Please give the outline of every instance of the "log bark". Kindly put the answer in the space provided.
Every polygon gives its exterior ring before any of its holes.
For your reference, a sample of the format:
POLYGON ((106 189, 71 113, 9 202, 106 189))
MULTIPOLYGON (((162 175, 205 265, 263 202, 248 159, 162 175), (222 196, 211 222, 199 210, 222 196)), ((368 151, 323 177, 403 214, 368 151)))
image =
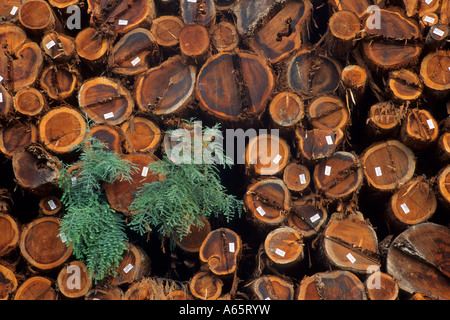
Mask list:
POLYGON ((3 279, 0 283, 0 301, 3 300, 7 300, 11 297, 13 297, 18 287, 18 281, 14 271, 7 267, 0 264, 0 279, 3 279))
POLYGON ((234 273, 237 270, 239 258, 242 248, 242 242, 240 236, 233 231, 227 228, 220 228, 210 232, 204 240, 200 248, 199 253, 200 260, 208 265, 210 271, 219 276, 229 275, 234 273))
POLYGON ((26 116, 30 116, 30 117, 38 115, 47 109, 48 105, 45 96, 38 90, 34 88, 24 88, 16 93, 14 97, 14 108, 17 112, 26 116))
POLYGON ((323 247, 324 256, 331 265, 340 269, 358 273, 366 273, 369 268, 380 267, 381 263, 379 255, 377 235, 372 227, 364 218, 361 212, 354 211, 346 215, 339 213, 332 214, 323 234, 324 238, 323 247))
POLYGON ((60 292, 66 297, 72 299, 84 297, 92 287, 92 281, 84 263, 80 261, 71 261, 62 268, 58 274, 57 279, 57 285, 60 292))
POLYGON ((38 139, 38 132, 36 126, 31 123, 27 123, 15 122, 10 125, 6 127, 0 128, 0 150, 5 156, 9 158, 13 157, 15 153, 23 150, 32 143, 36 143, 38 139))
POLYGON ((87 114, 89 118, 97 124, 102 124, 119 125, 129 118, 134 108, 134 102, 129 91, 116 80, 105 77, 97 77, 84 82, 78 92, 78 103, 82 110, 87 114))
POLYGON ((14 217, 9 214, 5 213, 0 213, 0 257, 6 256, 17 249, 19 245, 20 231, 20 225, 18 221, 14 217))
POLYGON ((271 118, 276 127, 280 129, 285 131, 293 128, 302 121, 305 113, 305 109, 304 104, 301 98, 296 94, 292 92, 286 91, 284 92, 280 92, 275 95, 270 103, 268 111, 271 118))
POLYGON ((340 97, 333 95, 323 95, 312 99, 307 110, 307 115, 310 123, 314 128, 328 130, 337 130, 339 129, 344 131, 350 123, 350 112, 340 97))
POLYGON ((125 143, 124 144, 125 149, 128 153, 145 152, 152 152, 156 151, 160 144, 162 139, 163 134, 157 125, 153 122, 145 118, 141 117, 131 117, 130 119, 124 122, 121 126, 124 136, 125 143))
POLYGON ((305 239, 311 238, 317 235, 324 226, 328 219, 328 213, 325 207, 321 204, 320 200, 317 200, 313 195, 308 195, 296 200, 293 200, 292 205, 292 209, 291 213, 287 217, 287 221, 289 226, 296 228, 305 239))
POLYGON ((23 257, 33 266, 41 270, 49 270, 54 269, 60 266, 71 256, 72 252, 71 246, 68 247, 63 241, 63 237, 59 236, 60 232, 59 228, 60 224, 59 219, 52 217, 37 218, 25 226, 21 234, 20 241, 20 250, 23 257))
POLYGON ((437 122, 430 112, 424 109, 411 109, 407 114, 402 124, 401 133, 400 137, 404 144, 415 151, 421 151, 427 148, 431 144, 437 140, 439 136, 439 130, 437 122))
POLYGON ((196 68, 185 64, 181 56, 177 55, 167 60, 157 67, 151 69, 136 78, 134 96, 140 110, 146 113, 153 113, 161 116, 184 113, 183 111, 193 100, 194 95, 196 68))
POLYGON ((288 189, 293 193, 301 193, 306 189, 307 189, 310 184, 311 178, 309 170, 307 167, 298 163, 290 163, 285 167, 283 174, 283 181, 288 189))
POLYGON ((44 147, 50 151, 60 154, 66 154, 75 150, 83 141, 85 137, 87 129, 87 125, 82 113, 71 107, 63 106, 58 108, 54 108, 43 116, 39 123, 39 138, 44 147))
POLYGON ((388 274, 380 271, 376 271, 369 276, 364 283, 366 288, 367 293, 367 297, 371 300, 398 300, 399 290, 397 280, 388 274))
POLYGON ((363 154, 360 158, 364 171, 365 176, 370 186, 371 186, 378 190, 387 191, 393 190, 401 186, 411 179, 415 171, 416 163, 415 157, 412 151, 402 143, 396 140, 388 140, 372 144, 363 154))
POLYGON ((253 294, 257 300, 294 300, 294 287, 293 283, 277 276, 273 275, 266 275, 258 278, 251 283, 251 290, 253 294))
POLYGON ((337 149, 342 142, 344 137, 343 131, 339 129, 337 130, 332 130, 314 129, 305 131, 298 127, 295 132, 297 151, 298 155, 302 157, 308 162, 313 163, 318 160, 326 158, 332 155, 337 149))
POLYGON ((53 283, 49 278, 40 276, 34 276, 29 278, 23 283, 19 286, 13 300, 57 300, 58 296, 53 283))
POLYGON ((222 292, 223 283, 221 279, 216 275, 212 273, 200 271, 191 278, 189 282, 189 288, 191 293, 195 298, 203 300, 217 300, 221 296, 222 292))
POLYGON ((450 293, 450 279, 449 281, 450 270, 445 257, 448 256, 450 233, 448 228, 444 226, 431 223, 421 223, 408 229, 396 237, 389 247, 386 266, 388 273, 398 280, 398 284, 399 288, 411 294, 416 293, 435 299, 448 300, 450 293))
POLYGON ((200 106, 209 114, 219 119, 224 120, 235 121, 254 118, 261 115, 274 88, 274 77, 272 71, 264 60, 257 55, 247 52, 229 53, 231 52, 224 52, 213 56, 207 60, 200 70, 197 78, 196 91, 196 95, 200 102, 200 106))
POLYGON ((149 257, 145 251, 140 247, 134 245, 128 242, 127 247, 127 251, 123 255, 122 260, 116 270, 116 275, 110 280, 110 284, 114 286, 118 286, 123 284, 127 284, 142 280, 143 278, 148 276, 151 271, 151 261, 149 257))
POLYGON ((305 277, 301 282, 296 295, 296 300, 367 300, 367 296, 365 292, 364 284, 359 279, 356 275, 348 271, 336 270, 334 271, 324 272, 320 272, 313 275, 305 277))

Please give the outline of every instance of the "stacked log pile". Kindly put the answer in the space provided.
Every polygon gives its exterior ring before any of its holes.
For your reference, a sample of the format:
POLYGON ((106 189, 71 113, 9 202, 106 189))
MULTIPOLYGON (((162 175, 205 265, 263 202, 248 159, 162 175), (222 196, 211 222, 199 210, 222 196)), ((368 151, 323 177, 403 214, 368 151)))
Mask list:
MULTIPOLYGON (((2 154, 0 213, 0 299, 132 299, 137 300, 166 299, 355 300, 450 299, 450 223, 450 34, 450 3, 445 0, 327 0, 99 0, 13 0, 0 3, 0 150, 2 154), (91 134, 135 164, 143 166, 164 156, 163 133, 193 116, 207 124, 219 122, 223 128, 268 129, 246 142, 245 163, 223 173, 228 191, 241 197, 246 214, 228 223, 219 218, 210 219, 171 249, 152 233, 147 240, 133 233, 116 275, 99 283, 92 282, 82 261, 77 261, 59 233, 59 219, 64 213, 58 182, 63 162, 74 163, 85 134, 91 134), (270 151, 270 146, 277 145, 277 153, 270 151)), ((154 180, 151 174, 145 180, 139 172, 132 180, 104 186, 110 207, 130 217, 129 207, 139 187, 154 180)))

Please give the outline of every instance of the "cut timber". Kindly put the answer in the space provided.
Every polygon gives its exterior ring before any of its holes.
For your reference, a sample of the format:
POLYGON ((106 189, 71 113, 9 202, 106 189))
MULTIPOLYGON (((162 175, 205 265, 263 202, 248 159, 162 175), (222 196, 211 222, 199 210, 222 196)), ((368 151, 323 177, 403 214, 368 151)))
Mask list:
POLYGON ((420 17, 428 13, 434 12, 438 12, 441 2, 445 2, 445 0, 420 0, 419 3, 419 9, 418 13, 419 17, 420 17))
POLYGON ((34 88, 30 87, 31 88, 25 88, 17 92, 14 98, 14 109, 18 112, 24 115, 29 116, 35 116, 41 113, 46 105, 47 107, 47 102, 43 94, 38 90, 34 88))
POLYGON ((216 50, 219 52, 232 51, 238 46, 240 39, 239 35, 235 26, 229 22, 223 21, 212 26, 209 32, 210 34, 211 42, 216 50))
POLYGON ((440 13, 440 18, 441 22, 445 24, 449 24, 450 22, 450 3, 447 1, 442 1, 440 13))
POLYGON ((411 71, 407 69, 402 69, 390 72, 388 77, 387 86, 391 93, 392 99, 400 104, 401 104, 407 101, 414 101, 420 98, 422 94, 423 88, 423 84, 421 80, 418 75, 411 71))
POLYGON ((125 34, 114 46, 108 60, 108 65, 114 73, 127 76, 139 74, 147 70, 147 63, 150 63, 158 57, 158 50, 155 38, 151 32, 142 28, 137 28, 125 34))
POLYGON ((118 286, 108 286, 106 287, 100 287, 92 289, 85 295, 85 300, 123 300, 124 293, 123 292, 118 286))
POLYGON ((430 27, 439 22, 439 16, 435 13, 429 13, 422 16, 420 21, 423 26, 428 27, 430 27))
POLYGON ((4 213, 0 213, 0 257, 7 255, 17 248, 19 244, 20 230, 20 226, 18 222, 11 215, 4 213))
POLYGON ((189 233, 180 240, 178 237, 174 237, 177 244, 180 248, 187 252, 196 253, 200 251, 202 244, 211 231, 211 226, 208 220, 202 217, 199 218, 203 221, 203 225, 192 225, 189 229, 189 233))
POLYGON ((106 124, 101 125, 95 125, 90 127, 89 131, 89 135, 99 140, 106 145, 107 149, 115 152, 119 154, 123 153, 123 149, 122 145, 124 140, 123 133, 119 127, 114 126, 106 124))
POLYGON ((2 2, 0 5, 0 16, 2 16, 4 20, 11 21, 17 21, 18 17, 18 10, 22 4, 22 0, 11 0, 7 2, 2 2))
POLYGON ((327 130, 335 130, 339 129, 343 130, 349 125, 350 117, 350 113, 343 101, 337 96, 331 95, 322 95, 324 96, 317 97, 311 100, 309 107, 307 109, 307 114, 309 121, 314 128, 322 129, 327 130))
POLYGON ((318 234, 319 230, 323 227, 328 218, 328 214, 326 209, 320 204, 320 201, 313 196, 309 195, 296 200, 292 200, 292 210, 287 219, 289 226, 296 228, 304 238, 310 238, 318 234))
POLYGON ((162 139, 162 133, 158 126, 153 122, 146 118, 140 117, 132 117, 125 121, 121 126, 124 136, 125 141, 124 146, 126 151, 130 153, 155 151, 159 146, 162 139))
POLYGON ((428 41, 432 42, 431 47, 436 47, 439 45, 445 45, 447 39, 450 33, 450 29, 447 25, 438 23, 440 24, 435 24, 430 27, 427 37, 427 41, 428 41))
POLYGON ((12 159, 12 165, 15 178, 20 186, 38 195, 42 194, 44 197, 52 191, 56 190, 61 171, 63 167, 59 160, 46 151, 43 147, 38 144, 31 144, 23 150, 15 153, 12 159))
POLYGON ((319 192, 324 194, 328 197, 333 198, 345 198, 357 191, 358 191, 363 181, 363 172, 358 157, 352 153, 343 151, 340 151, 335 153, 330 157, 315 166, 313 177, 314 182, 316 187, 319 192))
POLYGON ((341 90, 342 96, 345 96, 347 101, 351 101, 355 105, 361 100, 364 95, 366 91, 369 76, 368 78, 367 70, 363 68, 358 65, 348 65, 341 71, 341 84, 340 88, 341 90))
POLYGON ((342 10, 344 11, 337 11, 330 17, 328 25, 327 44, 328 50, 334 57, 344 58, 350 54, 352 47, 353 49, 355 39, 359 36, 361 29, 361 22, 357 15, 351 11, 342 10))
POLYGON ((450 165, 447 165, 445 168, 441 169, 439 173, 437 175, 437 181, 436 186, 437 192, 437 196, 444 206, 445 207, 450 208, 450 165))
POLYGON ((142 169, 149 164, 159 160, 153 155, 135 153, 135 154, 124 155, 120 158, 127 160, 137 166, 137 171, 131 175, 131 181, 123 180, 122 181, 118 180, 112 183, 107 183, 105 186, 105 190, 108 201, 112 209, 122 212, 127 215, 133 214, 129 211, 129 207, 134 200, 136 192, 145 184, 154 182, 159 180, 161 178, 155 175, 142 169))
POLYGON ((282 9, 258 30, 250 40, 250 47, 256 52, 265 58, 271 63, 277 63, 289 57, 295 51, 299 49, 302 41, 306 42, 308 39, 308 29, 311 18, 312 6, 309 0, 289 1, 282 9))
POLYGON ((175 16, 171 16, 165 15, 166 16, 161 16, 154 20, 153 19, 152 25, 150 31, 153 35, 158 45, 164 47, 176 47, 179 43, 179 36, 180 32, 184 25, 183 21, 179 17, 175 16))
POLYGON ((194 300, 194 299, 190 294, 185 291, 181 290, 175 290, 171 292, 166 296, 165 300, 194 300))
POLYGON ((371 300, 397 300, 398 298, 399 290, 397 280, 388 274, 380 271, 376 271, 369 276, 364 283, 366 288, 368 298, 371 300))
POLYGON ((247 146, 245 156, 246 169, 251 173, 258 175, 275 175, 281 172, 289 162, 290 156, 289 146, 285 140, 273 134, 262 134, 255 137, 250 140, 247 146))
POLYGON ((364 284, 359 279, 356 275, 348 271, 336 270, 335 271, 323 272, 317 273, 311 276, 305 277, 301 282, 296 295, 296 300, 367 300, 364 284))
POLYGON ((217 10, 225 10, 229 9, 237 3, 237 0, 214 0, 215 5, 217 10))
POLYGON ((311 162, 329 157, 334 153, 343 140, 344 136, 343 131, 339 129, 337 130, 331 130, 315 129, 304 131, 298 127, 295 132, 296 144, 299 155, 308 161, 311 162))
POLYGON ((56 100, 61 100, 65 99, 69 97, 75 92, 79 82, 80 74, 75 68, 69 66, 57 65, 59 66, 53 65, 43 69, 40 80, 40 85, 44 90, 49 97, 56 100))
POLYGON ((151 300, 151 287, 152 285, 149 279, 145 278, 140 281, 132 284, 128 287, 128 288, 124 294, 123 300, 135 300, 139 301, 146 300, 151 300))
POLYGON ((216 12, 214 2, 213 0, 199 0, 195 1, 189 0, 180 0, 181 16, 185 24, 200 24, 206 26, 214 24, 216 16, 216 12))
POLYGON ((58 219, 53 217, 42 217, 34 220, 25 226, 21 234, 20 241, 20 250, 23 257, 25 258, 27 262, 41 270, 47 270, 56 268, 62 265, 72 254, 72 246, 67 247, 66 245, 59 236, 60 232, 60 223, 58 219))
POLYGON ((304 259, 303 237, 297 229, 286 226, 284 227, 280 227, 271 231, 267 236, 264 242, 264 248, 265 252, 271 261, 272 261, 277 265, 283 267, 291 266, 304 259))
POLYGON ((62 204, 59 198, 55 196, 47 196, 42 198, 39 202, 39 208, 42 213, 47 216, 57 215, 62 209, 62 204))
POLYGON ((58 296, 53 283, 49 278, 40 276, 34 276, 29 278, 23 283, 19 287, 15 295, 14 300, 57 300, 58 296))
POLYGON ((391 244, 388 250, 387 260, 386 264, 387 272, 397 280, 399 288, 411 294, 418 293, 435 299, 450 300, 450 270, 448 262, 450 243, 450 232, 448 228, 444 226, 431 223, 422 223, 417 225, 412 226, 398 236, 391 244))
POLYGON ((99 62, 106 57, 110 46, 110 42, 107 37, 102 37, 98 30, 94 28, 89 27, 80 31, 77 35, 75 39, 76 51, 79 56, 80 57, 88 61, 99 62))
POLYGON ((18 285, 18 281, 16 276, 12 270, 0 264, 0 301, 4 300, 8 300, 16 292, 18 285))
POLYGON ((130 117, 134 107, 134 102, 130 92, 117 81, 104 77, 97 77, 86 81, 81 87, 78 93, 78 101, 81 108, 88 116, 92 120, 97 124, 101 124, 106 123, 112 125, 117 125, 122 123, 130 117))
POLYGON ((422 60, 420 68, 420 74, 423 80, 426 87, 432 92, 434 96, 441 99, 445 99, 445 96, 449 94, 450 90, 450 51, 439 50, 439 51, 428 53, 422 60))
POLYGON ((419 4, 420 0, 397 0, 399 1, 395 1, 395 4, 399 5, 404 8, 407 16, 410 17, 417 15, 419 7, 419 4))
POLYGON ((340 76, 342 69, 341 65, 331 57, 327 57, 319 54, 314 53, 308 49, 303 49, 290 60, 287 62, 287 83, 290 88, 306 96, 315 96, 322 93, 333 93, 338 89, 340 81, 340 76))
POLYGON ((309 186, 311 179, 309 169, 305 166, 298 163, 290 163, 285 167, 283 174, 283 180, 289 190, 293 192, 301 192, 305 190, 309 186))
POLYGON ((450 162, 450 131, 446 131, 448 132, 443 132, 441 136, 439 138, 437 145, 438 152, 438 156, 441 162, 446 163, 450 162))
POLYGON ((264 111, 267 102, 274 88, 274 77, 272 72, 265 60, 254 54, 246 52, 231 53, 227 52, 223 52, 213 56, 207 60, 201 69, 197 78, 196 91, 196 95, 200 102, 200 106, 207 112, 220 119, 233 121, 242 120, 260 115, 264 111))
POLYGON ((4 86, 0 85, 0 98, 1 96, 0 103, 0 118, 3 119, 7 118, 9 115, 13 110, 13 98, 9 93, 4 86))
POLYGON ((436 210, 437 205, 437 201, 430 183, 426 178, 421 176, 411 180, 403 186, 391 197, 390 206, 390 211, 394 215, 390 218, 394 219, 394 223, 397 222, 407 226, 421 223, 430 219, 436 210))
POLYGON ((191 293, 195 298, 203 300, 217 300, 222 293, 223 282, 218 276, 212 273, 200 271, 193 276, 189 282, 189 288, 191 293))
POLYGON ((248 190, 244 196, 244 201, 245 207, 250 213, 255 221, 256 221, 263 225, 270 226, 275 226, 281 224, 284 220, 287 213, 290 209, 291 201, 289 191, 283 181, 279 179, 269 178, 255 183, 249 186, 248 190))
POLYGON ((371 4, 372 3, 367 0, 328 0, 328 4, 336 11, 350 11, 354 13, 361 19, 367 14, 367 10, 368 8, 371 4))
POLYGON ((269 108, 269 113, 271 118, 275 125, 281 129, 291 128, 297 124, 303 119, 304 113, 304 104, 301 98, 296 94, 292 92, 284 91, 286 92, 281 92, 275 95, 270 103, 269 108))
POLYGON ((328 223, 324 230, 323 249, 325 256, 329 263, 337 268, 350 271, 357 273, 366 273, 369 268, 381 267, 381 264, 379 255, 377 235, 369 223, 364 218, 362 213, 355 211, 347 214, 337 213, 332 214, 328 223))
POLYGON ((127 247, 127 251, 123 255, 123 257, 119 265, 116 270, 116 274, 111 281, 111 285, 118 285, 127 284, 139 281, 146 277, 150 274, 151 268, 151 261, 149 257, 143 249, 128 242, 127 247))
POLYGON ((194 94, 196 70, 194 66, 186 65, 183 61, 182 57, 178 55, 170 58, 157 67, 151 69, 140 75, 136 78, 134 95, 138 106, 141 111, 154 113, 158 115, 166 115, 180 112, 193 101, 194 94))
POLYGON ((64 107, 55 108, 44 115, 39 124, 39 136, 42 143, 48 150, 60 154, 68 153, 73 151, 83 142, 87 129, 87 125, 83 115, 74 108, 63 106, 64 107))
POLYGON ((292 282, 286 280, 274 275, 266 275, 258 278, 251 283, 251 289, 257 300, 294 300, 294 286, 292 282))
POLYGON ((370 65, 375 68, 381 68, 385 70, 396 69, 410 65, 417 62, 422 50, 423 45, 416 40, 421 37, 421 33, 418 24, 416 20, 407 17, 403 13, 395 11, 390 11, 386 9, 380 9, 373 12, 364 22, 363 27, 369 40, 363 42, 363 51, 370 65), (379 26, 373 26, 374 14, 379 15, 379 26))
POLYGON ((180 32, 179 37, 179 41, 180 49, 182 54, 185 58, 188 63, 201 64, 208 58, 208 54, 210 49, 210 38, 208 30, 203 25, 199 24, 188 24, 183 27, 180 32))
POLYGON ((371 145, 360 158, 363 167, 365 176, 370 185, 376 189, 384 191, 391 191, 401 186, 411 179, 414 173, 416 165, 416 159, 414 153, 402 143, 396 140, 388 140, 386 141, 378 142, 371 145))
POLYGON ((371 106, 369 112, 367 122, 367 127, 371 134, 374 136, 386 138, 390 137, 395 136, 397 132, 400 127, 401 119, 401 114, 399 109, 390 101, 382 101, 384 102, 379 102, 371 106))
POLYGON ((20 23, 26 28, 32 31, 41 31, 54 30, 58 23, 52 9, 49 4, 45 1, 41 0, 28 0, 20 7, 18 15, 19 15, 20 23))
POLYGON ((156 18, 156 10, 154 0, 126 0, 111 2, 108 0, 87 0, 88 8, 87 13, 91 15, 90 23, 94 28, 115 34, 123 34, 139 26, 146 28, 149 27, 153 19, 156 18))
POLYGON ((406 117, 403 121, 400 136, 403 143, 410 148, 418 151, 423 150, 436 140, 439 136, 439 131, 438 124, 434 117, 430 113, 430 112, 424 109, 410 109, 406 117))
POLYGON ((48 1, 52 7, 59 8, 66 8, 72 5, 77 5, 79 2, 79 0, 48 0, 48 1))
POLYGON ((33 143, 37 142, 38 136, 37 127, 33 124, 28 122, 28 123, 15 122, 8 126, 6 126, 0 129, 0 151, 6 156, 10 158, 17 152, 22 150, 29 145, 33 143))
POLYGON ((237 269, 238 260, 242 247, 241 239, 237 233, 227 228, 220 228, 210 232, 202 243, 199 252, 200 261, 207 263, 210 271, 219 276, 233 274, 237 269))
POLYGON ((85 296, 92 286, 92 281, 84 263, 80 261, 71 261, 62 268, 57 277, 57 285, 59 290, 65 297, 70 298, 79 298, 85 296))
POLYGON ((41 43, 41 47, 43 50, 51 59, 59 61, 66 61, 74 57, 76 52, 76 47, 75 43, 74 38, 68 36, 63 34, 52 31, 43 36, 41 43))
POLYGON ((34 42, 29 42, 24 31, 19 27, 8 24, 2 24, 0 27, 0 44, 3 49, 0 52, 0 75, 4 86, 11 91, 15 92, 28 86, 32 86, 35 82, 39 75, 43 64, 43 57, 42 52, 38 44, 34 42))

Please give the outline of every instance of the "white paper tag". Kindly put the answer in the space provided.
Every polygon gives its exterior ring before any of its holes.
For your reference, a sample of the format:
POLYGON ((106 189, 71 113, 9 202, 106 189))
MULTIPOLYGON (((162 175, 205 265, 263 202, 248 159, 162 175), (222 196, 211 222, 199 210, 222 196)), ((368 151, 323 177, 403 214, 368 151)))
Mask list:
POLYGON ((331 167, 329 166, 325 166, 325 172, 324 173, 326 176, 330 176, 331 171, 331 167))
POLYGON ((72 183, 72 185, 75 185, 77 178, 76 177, 72 177, 71 179, 72 183))
POLYGON ((328 145, 333 145, 333 141, 331 136, 327 135, 329 136, 326 136, 326 140, 328 145))
POLYGON ((274 163, 276 164, 280 163, 279 162, 282 158, 282 156, 278 154, 273 160, 274 163))
POLYGON ((49 49, 53 47, 56 43, 52 40, 46 44, 46 48, 49 49))
POLYGON ((118 25, 124 26, 128 25, 128 20, 119 20, 118 23, 118 25))
POLYGON ((51 210, 55 210, 57 207, 53 200, 49 200, 48 202, 48 206, 49 205, 51 210))
POLYGON ((425 0, 426 4, 428 5, 434 0, 425 0))
POLYGON ((0 93, 0 103, 4 102, 3 101, 3 93, 0 93))
POLYGON ((318 213, 316 214, 310 218, 311 222, 314 222, 320 219, 320 215, 318 213))
POLYGON ((433 119, 428 119, 427 122, 429 129, 431 129, 431 130, 435 128, 434 124, 432 120, 433 119))
POLYGON ((380 167, 375 167, 375 172, 377 177, 380 176, 382 176, 382 172, 380 167))
POLYGON ((65 243, 67 242, 67 238, 65 234, 64 233, 60 233, 59 236, 62 242, 65 243))
POLYGON ((301 174, 299 175, 300 183, 302 184, 306 184, 306 181, 305 174, 301 174))
POLYGON ((409 213, 410 211, 410 210, 406 204, 407 203, 403 203, 402 205, 401 203, 401 207, 405 214, 409 213))
POLYGON ((188 2, 192 3, 196 3, 198 1, 196 0, 188 0, 188 2))
POLYGON ((346 256, 348 260, 352 263, 354 263, 356 260, 352 254, 350 253, 349 252, 346 256))
POLYGON ((114 113, 113 112, 109 112, 109 113, 104 114, 104 119, 106 120, 114 117, 114 113))
POLYGON ((11 15, 15 15, 18 9, 18 7, 17 6, 13 6, 13 7, 10 12, 11 15))
POLYGON ((142 170, 141 176, 146 177, 147 177, 148 172, 149 168, 146 166, 144 166, 142 170))
POLYGON ((269 297, 267 297, 263 300, 271 300, 271 298, 269 297))
POLYGON ((424 18, 424 22, 426 22, 432 24, 435 22, 435 18, 429 16, 425 16, 424 18))
POLYGON ((132 264, 128 264, 123 270, 126 274, 127 273, 132 269, 133 269, 133 265, 132 264))
POLYGON ((444 31, 441 30, 437 28, 436 27, 433 31, 433 34, 435 34, 441 37, 444 35, 444 31))
POLYGON ((278 248, 275 250, 275 252, 276 254, 282 257, 284 257, 286 252, 278 248))
MULTIPOLYGON (((1 76, 0 77, 0 82, 3 81, 4 78, 1 76)), ((450 68, 449 69, 450 71, 450 68)))
POLYGON ((135 65, 137 64, 142 60, 138 57, 135 58, 135 59, 131 61, 131 63, 133 66, 137 66, 135 65))
POLYGON ((234 253, 235 251, 235 243, 231 242, 230 244, 229 242, 229 252, 234 253))
POLYGON ((256 208, 257 212, 262 216, 264 216, 266 213, 262 207, 260 206, 256 208))

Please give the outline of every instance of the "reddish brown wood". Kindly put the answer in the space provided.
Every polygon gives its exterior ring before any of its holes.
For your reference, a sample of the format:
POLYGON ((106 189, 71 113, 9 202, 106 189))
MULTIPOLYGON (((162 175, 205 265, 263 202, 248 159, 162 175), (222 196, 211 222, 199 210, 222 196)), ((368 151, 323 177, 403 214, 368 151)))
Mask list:
POLYGON ((0 257, 6 256, 17 248, 19 244, 20 230, 20 225, 14 217, 6 213, 0 213, 0 257))
POLYGON ((38 276, 34 276, 29 278, 24 282, 20 286, 17 290, 13 300, 57 300, 58 295, 54 287, 53 281, 46 277, 38 276))

